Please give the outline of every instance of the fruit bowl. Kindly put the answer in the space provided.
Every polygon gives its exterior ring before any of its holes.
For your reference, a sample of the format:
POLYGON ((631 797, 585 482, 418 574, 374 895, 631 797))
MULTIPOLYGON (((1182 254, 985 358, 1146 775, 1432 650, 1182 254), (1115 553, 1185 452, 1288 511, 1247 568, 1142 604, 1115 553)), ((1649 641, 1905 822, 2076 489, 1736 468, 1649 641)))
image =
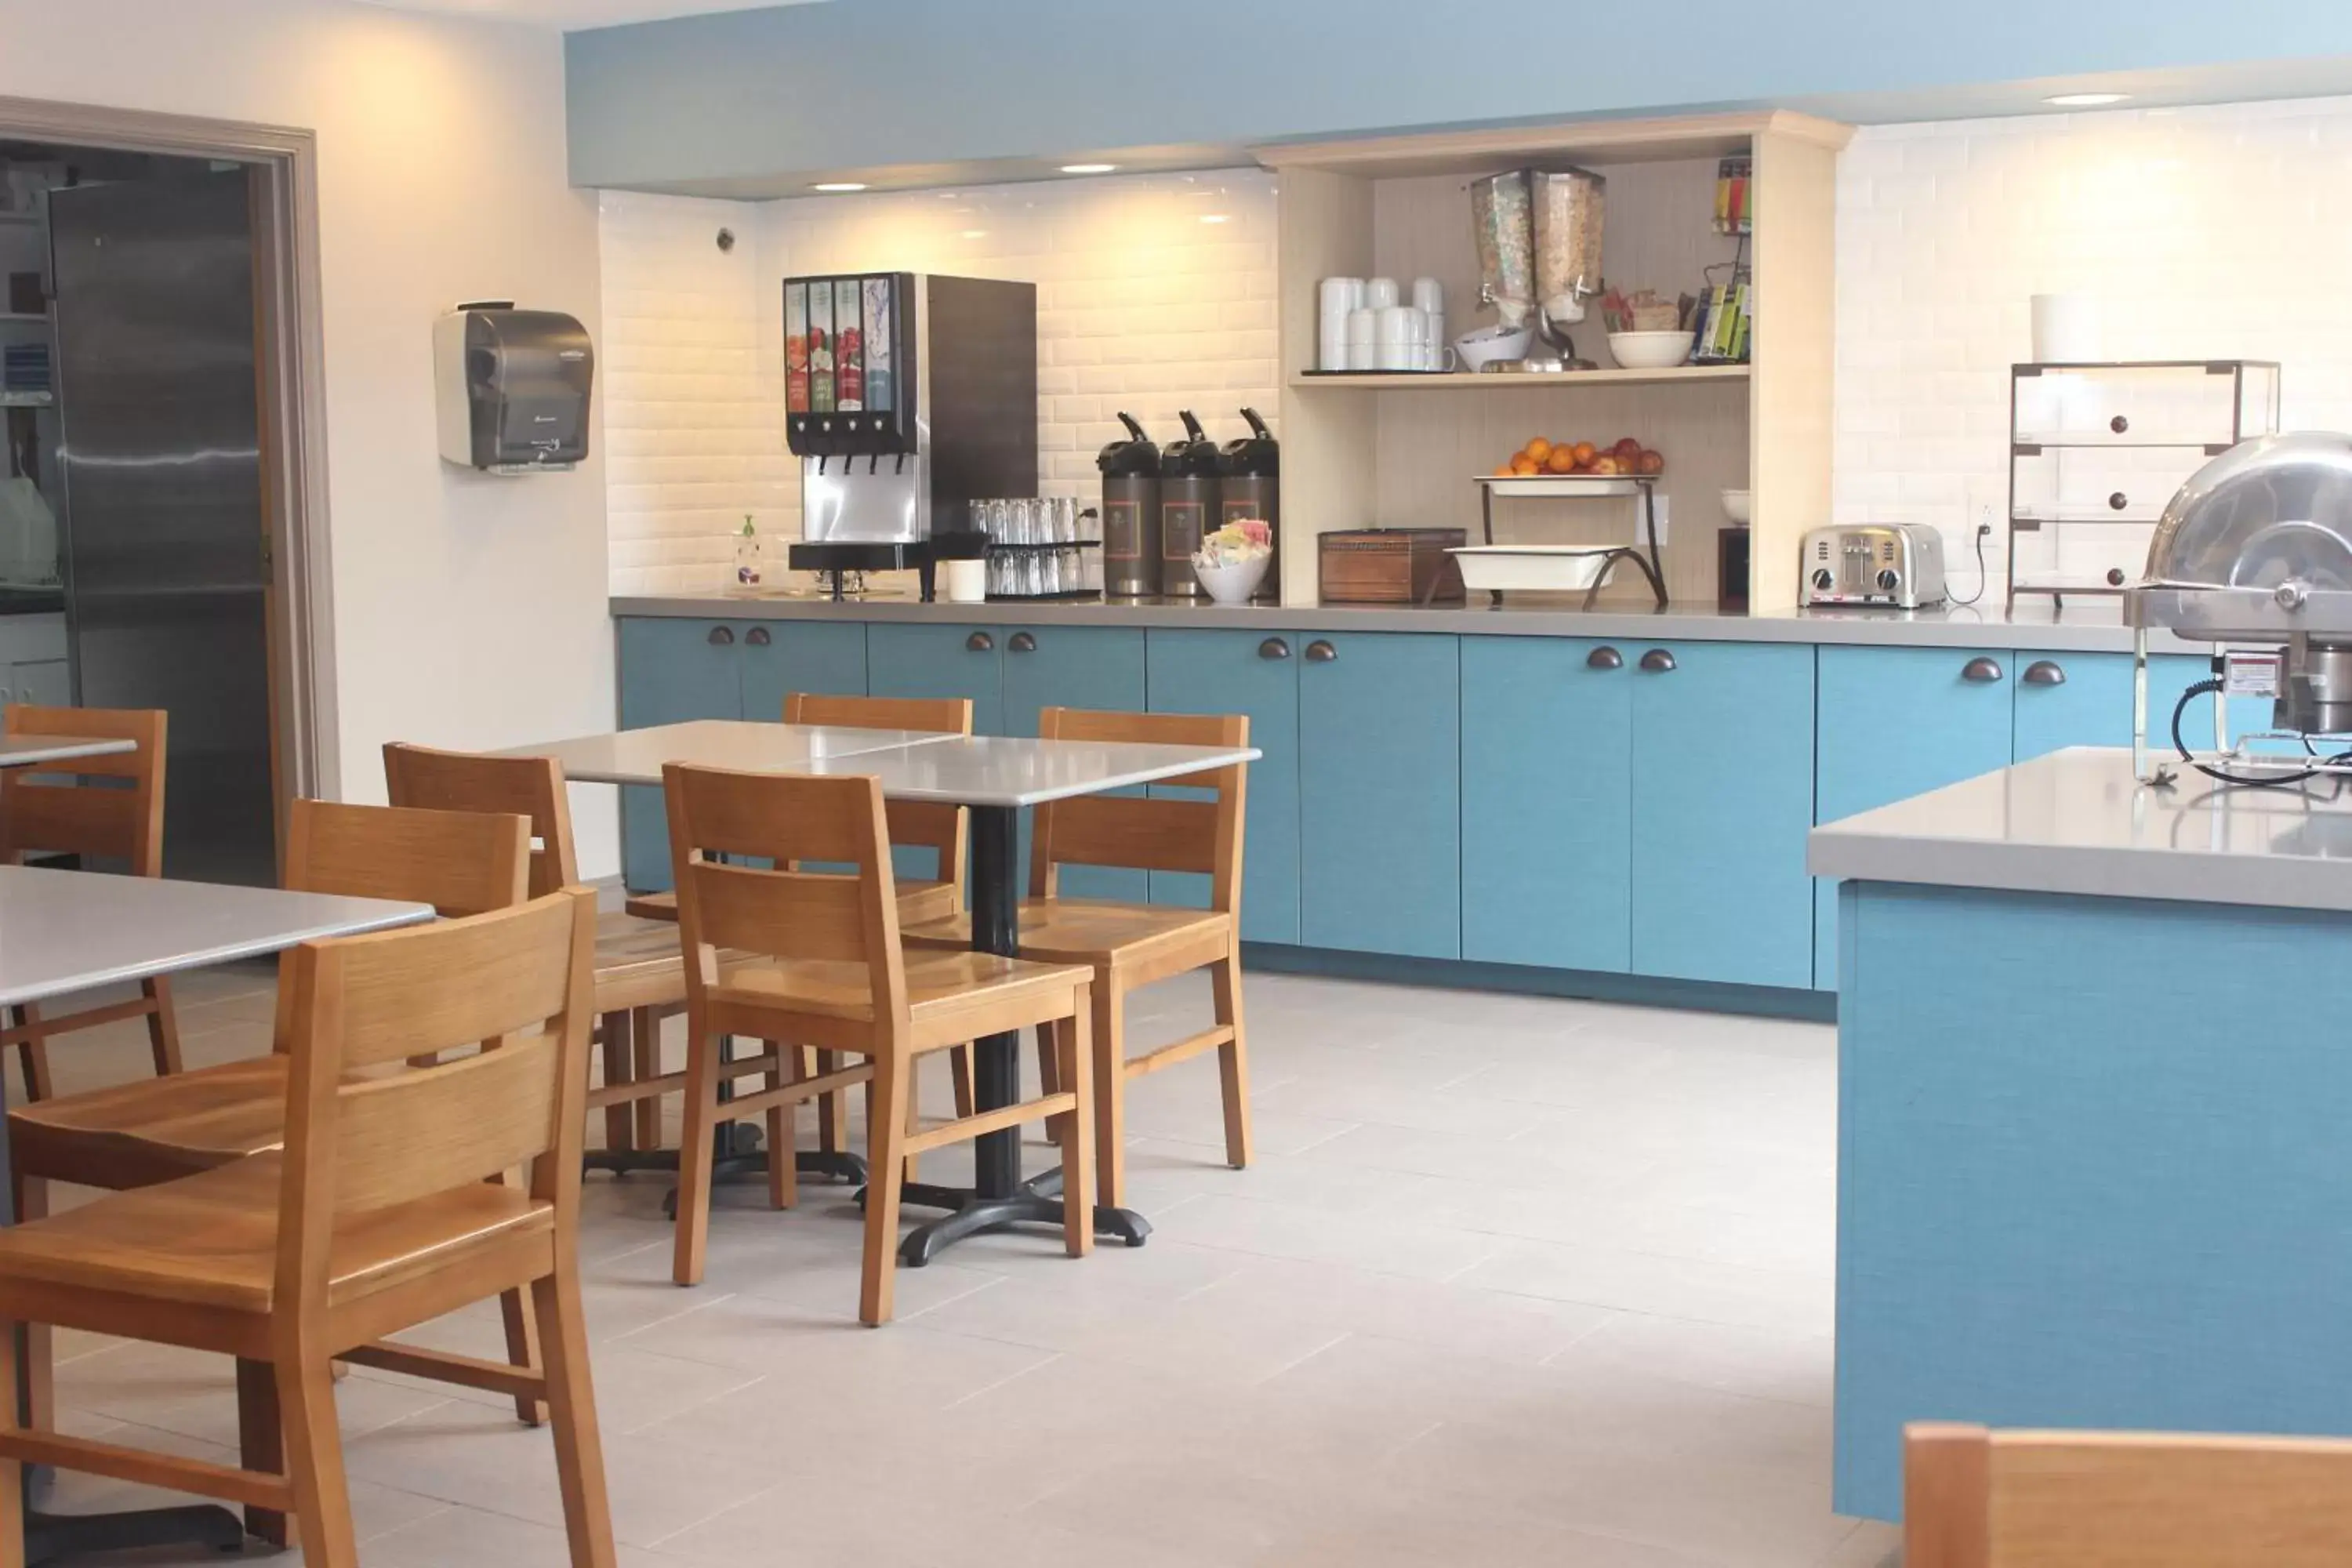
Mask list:
POLYGON ((1607 334, 1611 351, 1619 366, 1628 369, 1664 369, 1685 363, 1688 358, 1696 334, 1689 330, 1612 332, 1607 334))
POLYGON ((1265 576, 1273 559, 1270 553, 1222 564, 1203 564, 1195 560, 1193 570, 1204 591, 1217 605, 1232 606, 1246 605, 1265 576))

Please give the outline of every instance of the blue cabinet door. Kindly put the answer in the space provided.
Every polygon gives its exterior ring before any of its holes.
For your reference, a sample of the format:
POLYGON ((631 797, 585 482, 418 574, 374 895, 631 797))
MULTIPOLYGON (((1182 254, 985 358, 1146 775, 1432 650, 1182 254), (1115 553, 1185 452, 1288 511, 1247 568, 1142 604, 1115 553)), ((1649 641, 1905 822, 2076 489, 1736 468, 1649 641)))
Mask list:
POLYGON ((1633 662, 1619 645, 1574 638, 1480 637, 1464 637, 1461 648, 1462 752, 1462 956, 1470 960, 1622 973, 1631 963, 1633 662))
MULTIPOLYGON (((1252 743, 1265 753, 1247 772, 1241 933, 1245 941, 1293 944, 1300 941, 1300 799, 1298 751, 1299 654, 1307 639, 1290 633, 1153 628, 1147 635, 1147 686, 1150 711, 1247 715, 1252 743)), ((1204 908, 1208 879, 1191 874, 1155 873, 1150 880, 1153 901, 1204 908)))
POLYGON ((1302 827, 1301 936, 1307 946, 1452 959, 1460 956, 1460 638, 1422 634, 1318 634, 1307 637, 1299 674, 1300 790, 1302 827))
MULTIPOLYGON (((2129 746, 2132 742, 2132 657, 2126 654, 2032 652, 2016 655, 2019 679, 2013 704, 2012 758, 2021 762, 2070 746, 2129 746)), ((2147 721, 2149 745, 2169 754, 2172 716, 2184 689, 2211 674, 2208 658, 2167 654, 2149 660, 2147 721)), ((2213 741, 2211 698, 2193 701, 2182 717, 2182 735, 2194 749, 2210 749, 2213 741)), ((2266 704, 2242 699, 2231 710, 2233 736, 2267 721, 2266 704)))
POLYGON ((871 624, 866 627, 867 689, 874 696, 914 698, 969 698, 973 703, 976 733, 1003 735, 1001 666, 1003 628, 959 625, 871 624))
MULTIPOLYGON (((2011 759, 2013 696, 2021 669, 2037 656, 2000 649, 1828 647, 1820 648, 1816 821, 1828 823, 2003 767, 2011 759)), ((1824 879, 1815 891, 1816 988, 1836 989, 1836 884, 1824 879)), ((2128 691, 2123 710, 2128 742, 2128 691)))
MULTIPOLYGON (((1147 708, 1145 634, 1141 629, 1063 626, 1006 627, 1002 645, 1002 734, 1035 737, 1041 710, 1055 707, 1140 713, 1147 708)), ((1150 898, 1150 874, 1145 870, 1123 868, 1071 867, 1062 872, 1057 886, 1063 896, 1143 902, 1150 898)), ((1024 816, 1021 843, 1022 866, 1028 866, 1030 820, 1024 816)))
POLYGON ((1814 648, 1801 644, 1626 644, 1632 689, 1631 967, 1639 974, 1781 987, 1805 988, 1812 975, 1811 889, 1803 858, 1813 803, 1814 648))
POLYGON ((756 625, 742 633, 741 658, 742 717, 752 721, 781 721, 786 695, 796 692, 840 696, 866 695, 866 627, 859 623, 779 621, 756 625))
MULTIPOLYGON (((660 617, 621 618, 616 626, 620 728, 633 729, 708 719, 742 718, 741 638, 748 627, 735 623, 660 617)), ((634 785, 622 790, 625 881, 633 890, 661 890, 671 886, 671 868, 664 810, 659 789, 634 785)))

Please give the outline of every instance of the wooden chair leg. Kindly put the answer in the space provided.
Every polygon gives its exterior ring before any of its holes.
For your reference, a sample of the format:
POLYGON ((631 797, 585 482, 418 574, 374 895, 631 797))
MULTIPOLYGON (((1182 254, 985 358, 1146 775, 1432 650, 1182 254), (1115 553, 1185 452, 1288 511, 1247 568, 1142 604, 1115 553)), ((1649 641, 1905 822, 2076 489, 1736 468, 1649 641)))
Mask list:
POLYGON ((145 1020, 154 1068, 159 1077, 177 1074, 183 1070, 183 1058, 171 986, 168 978, 157 977, 142 982, 142 995, 151 1009, 145 1020))
POLYGON ((713 1034, 688 1034, 684 1124, 680 1142, 673 1278, 680 1287, 700 1283, 706 1261, 714 1149, 716 1141, 720 1037, 713 1034))
MULTIPOLYGON (((602 1049, 603 1081, 607 1089, 634 1081, 635 1068, 631 1026, 634 1015, 626 1011, 604 1014, 597 1022, 602 1049)), ((615 1101, 604 1109, 604 1143, 608 1152, 627 1152, 634 1148, 635 1118, 631 1102, 615 1101)))
POLYGON ((1053 1031, 1060 1055, 1058 1083, 1076 1097, 1077 1110, 1060 1119, 1064 1124, 1060 1141, 1064 1173, 1066 1248, 1072 1258, 1085 1257, 1093 1249, 1095 1187, 1094 1124, 1089 1113, 1093 1092, 1093 1052, 1088 987, 1080 986, 1075 995, 1075 1014, 1053 1031))
MULTIPOLYGON (((286 1474, 283 1419, 272 1363, 239 1358, 236 1363, 236 1373, 242 1467, 247 1470, 272 1475, 286 1474)), ((279 1549, 291 1544, 289 1517, 276 1510, 248 1505, 242 1510, 247 1532, 279 1549)))
MULTIPOLYGON (((768 1151, 769 1194, 772 1208, 787 1209, 797 1203, 796 1145, 796 1107, 786 1102, 772 1106, 764 1115, 768 1151)), ((773 1041, 765 1041, 762 1047, 777 1056, 777 1065, 765 1075, 765 1087, 772 1091, 782 1089, 795 1077, 800 1052, 773 1041)))
POLYGON ((869 1088, 873 1107, 867 1124, 868 1183, 866 1207, 860 1305, 860 1321, 877 1327, 892 1318, 904 1163, 905 1098, 911 1089, 912 1062, 887 1047, 876 1056, 869 1088))
POLYGON ((1229 1165, 1235 1169, 1246 1168, 1251 1160, 1251 1136, 1246 1038, 1243 1014, 1238 952, 1211 966, 1215 1023, 1232 1028, 1232 1039, 1219 1047, 1224 1126, 1229 1165))
MULTIPOLYGON (((55 1378, 53 1332, 48 1323, 30 1322, 24 1325, 24 1362, 22 1374, 26 1394, 27 1424, 33 1430, 56 1430, 55 1378)), ((49 1211, 48 1182, 42 1177, 18 1176, 14 1186, 15 1211, 20 1224, 46 1217, 49 1211)))
POLYGON ((22 1043, 19 1051, 26 1100, 35 1101, 54 1098, 54 1091, 45 1039, 37 1033, 43 1023, 38 1005, 26 1004, 16 1007, 16 1027, 36 1031, 35 1037, 22 1043))
POLYGON ((358 1556, 328 1358, 305 1348, 283 1351, 274 1363, 275 1379, 283 1405, 282 1426, 288 1454, 287 1472, 295 1495, 295 1525, 306 1568, 358 1568, 358 1556))
MULTIPOLYGON (((524 1290, 513 1289, 501 1293, 499 1300, 509 1365, 524 1369, 536 1369, 542 1364, 536 1323, 524 1290)), ((525 1426, 536 1426, 545 1422, 547 1412, 544 1401, 523 1394, 515 1397, 516 1415, 525 1426)), ((517 1173, 495 1180, 494 1184, 527 1185, 527 1178, 517 1173)))
POLYGON ((1107 1206, 1124 1206, 1124 1126, 1125 1053, 1123 1036, 1123 998, 1116 984, 1099 982, 1091 988, 1091 1025, 1094 1052, 1091 1089, 1094 1109, 1097 1201, 1107 1206))
MULTIPOLYGON (((651 1007, 633 1010, 631 1028, 634 1070, 633 1082, 646 1082, 660 1076, 660 1015, 651 1007)), ((646 1152, 662 1148, 661 1098, 655 1096, 634 1102, 635 1147, 646 1152)))
MULTIPOLYGON (((819 1148, 828 1153, 837 1153, 846 1148, 845 1099, 839 1090, 820 1097, 818 1102, 819 1148)), ((838 1069, 840 1058, 837 1051, 818 1050, 814 1053, 816 1075, 829 1074, 838 1069)))
MULTIPOLYGON (((910 1063, 905 1102, 904 1129, 910 1136, 919 1131, 921 1124, 920 1103, 920 1076, 918 1063, 910 1063)), ((904 1159, 904 1181, 910 1184, 919 1181, 919 1153, 908 1152, 904 1159)), ((870 1097, 872 1089, 869 1083, 868 1091, 870 1097)))
POLYGON ((559 1239, 555 1273, 534 1282, 530 1289, 546 1359, 547 1387, 570 1559, 572 1568, 614 1568, 616 1558, 601 1443, 593 1399, 573 1242, 559 1239))
POLYGON ((954 1047, 950 1052, 955 1110, 959 1119, 968 1118, 974 1113, 973 1073, 971 1046, 966 1044, 954 1047))
MULTIPOLYGON (((1058 1069, 1058 1059, 1064 1048, 1057 1037, 1061 1025, 1056 1022, 1036 1026, 1036 1060, 1041 1093, 1048 1095, 1058 1092, 1063 1086, 1063 1076, 1058 1069)), ((1056 1115, 1046 1119, 1045 1128, 1048 1138, 1058 1146, 1064 1142, 1066 1116, 1056 1115)))
MULTIPOLYGON (((24 1478, 20 1464, 0 1457, 0 1568, 26 1568, 26 1562, 24 1534, 24 1478)), ((16 1325, 0 1321, 0 1387, 15 1387, 19 1370, 16 1325)), ((14 1399, 0 1401, 0 1432, 21 1430, 14 1399)))

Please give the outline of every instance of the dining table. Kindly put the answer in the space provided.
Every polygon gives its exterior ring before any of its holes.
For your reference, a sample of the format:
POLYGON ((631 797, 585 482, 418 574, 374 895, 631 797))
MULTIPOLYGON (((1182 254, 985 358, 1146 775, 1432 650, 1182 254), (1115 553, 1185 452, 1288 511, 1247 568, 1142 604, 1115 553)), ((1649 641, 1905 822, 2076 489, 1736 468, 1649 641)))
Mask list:
MULTIPOLYGON (((0 1008, 38 1002, 86 989, 276 953, 307 942, 392 929, 429 921, 436 911, 421 903, 0 864, 0 1008)), ((37 1486, 33 1467, 26 1467, 25 1561, 29 1564, 77 1554, 188 1543, 235 1551, 246 1540, 242 1520, 225 1507, 200 1505, 84 1514, 48 1513, 32 1506, 37 1486)), ((9 1168, 5 1073, 0 1071, 0 1171, 9 1168)), ((15 1224, 13 1192, 0 1182, 0 1223, 15 1224)), ((131 743, 74 742, 121 751, 131 743)), ((64 760, 53 752, 37 762, 64 760)))
MULTIPOLYGON (((572 738, 502 753, 554 757, 570 781, 660 786, 663 764, 875 777, 886 799, 960 805, 969 810, 972 948, 992 955, 1018 956, 1021 891, 1018 837, 1022 812, 1054 801, 1129 789, 1259 759, 1257 748, 856 731, 743 721, 703 721, 572 738), (856 750, 837 735, 863 735, 876 743, 856 750)), ((982 1133, 974 1140, 974 1180, 971 1187, 909 1182, 901 1198, 908 1205, 946 1210, 943 1216, 913 1229, 901 1243, 901 1261, 920 1268, 947 1247, 970 1237, 1025 1225, 1061 1226, 1060 1168, 1024 1179, 1018 1125, 982 1133)), ((1008 1031, 974 1041, 973 1108, 983 1114, 1019 1100, 1019 1034, 1008 1031)), ((1096 1211, 1097 1233, 1140 1247, 1151 1229, 1143 1215, 1102 1205, 1096 1211)))
POLYGON ((137 742, 126 738, 82 737, 40 734, 0 734, 0 768, 30 767, 135 751, 137 742))

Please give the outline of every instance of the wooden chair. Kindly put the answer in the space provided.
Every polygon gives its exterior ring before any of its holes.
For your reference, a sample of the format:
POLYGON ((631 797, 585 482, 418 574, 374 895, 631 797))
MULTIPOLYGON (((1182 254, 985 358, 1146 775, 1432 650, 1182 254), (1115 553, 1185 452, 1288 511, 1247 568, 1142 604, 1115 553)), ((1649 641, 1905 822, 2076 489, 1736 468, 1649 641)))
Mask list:
MULTIPOLYGON (((964 909, 969 814, 962 806, 893 800, 885 804, 890 840, 894 848, 932 852, 930 877, 897 882, 900 929, 956 917, 964 909)), ((969 699, 914 699, 793 693, 785 696, 782 717, 785 723, 971 736, 973 731, 973 705, 969 699)), ((818 1147, 832 1154, 845 1148, 846 1122, 841 1092, 818 1098, 818 1147)), ((677 920, 676 892, 660 892, 631 897, 624 906, 629 913, 656 920, 677 920)), ((840 1065, 831 1053, 816 1053, 811 1072, 830 1073, 840 1065)), ((960 1076, 963 1089, 968 1111, 968 1082, 960 1076)), ((658 1068, 647 1067, 641 1073, 650 1078, 658 1068)))
MULTIPOLYGON (((589 1107, 604 1111, 604 1147, 614 1152, 650 1151, 661 1146, 660 1103, 663 1095, 685 1089, 683 1072, 664 1076, 658 1064, 661 1020, 685 1009, 685 973, 675 923, 612 912, 598 920, 593 1005, 605 1081, 590 1091, 589 1107)), ((455 752, 395 742, 383 748, 388 791, 394 804, 448 810, 509 812, 527 817, 539 846, 530 861, 530 893, 539 897, 578 880, 565 783, 560 763, 551 758, 512 758, 455 752)))
MULTIPOLYGON (((499 1292, 528 1289, 547 1355, 547 1372, 469 1362, 471 1382, 549 1404, 573 1568, 610 1568, 615 1563, 576 1276, 578 1206, 594 910, 593 893, 575 889, 509 910, 300 948, 290 956, 289 1110, 284 1147, 178 1181, 104 1197, 68 1213, 0 1230, 0 1320, 52 1323, 236 1356, 248 1418, 238 1468, 23 1427, 11 1399, 0 1407, 0 1568, 23 1568, 21 1464, 46 1464, 197 1492, 297 1520, 306 1564, 348 1568, 358 1562, 330 1369, 335 1357, 415 1371, 417 1354, 374 1342, 499 1292), (471 1043, 479 1052, 420 1068, 406 1062, 471 1043), (495 1179, 527 1164, 527 1188, 495 1179)), ((0 1387, 16 1377, 16 1335, 0 1331, 0 1387)), ((429 1375, 450 1376, 449 1358, 434 1358, 429 1375)))
MULTIPOLYGON (((1245 801, 1245 763, 1168 781, 1170 784, 1211 793, 1211 799, 1090 795, 1037 807, 1032 832, 1031 891, 1018 913, 1022 957, 1058 964, 1085 964, 1094 971, 1092 1033, 1099 1201, 1117 1207, 1124 1203, 1124 1094, 1126 1083, 1214 1048, 1220 1056, 1227 1162, 1244 1168, 1250 1157, 1247 1055, 1241 997, 1239 911, 1245 801), (1212 972, 1213 1026, 1179 1041, 1128 1060, 1123 1035, 1124 997, 1142 985, 1202 968, 1212 972), (1209 883, 1207 909, 1066 899, 1057 895, 1057 869, 1069 864, 1206 874, 1209 883)), ((1240 747, 1247 744, 1247 717, 1120 713, 1046 708, 1039 719, 1043 739, 1240 747)), ((969 946, 970 922, 961 917, 910 930, 908 943, 940 949, 969 946)), ((1055 1050, 1040 1036, 1040 1075, 1050 1089, 1055 1050)), ((968 1103, 969 1068, 958 1063, 959 1110, 968 1103)))
POLYGON ((707 1250, 710 1153, 718 1125, 862 1080, 872 1083, 860 1320, 877 1325, 890 1319, 905 1156, 917 1152, 1064 1112, 1066 1247, 1074 1258, 1091 1250, 1093 1207, 1090 1152, 1087 969, 969 952, 908 952, 901 948, 883 794, 873 777, 746 773, 668 765, 665 788, 688 984, 689 1055, 674 1277, 681 1286, 700 1281, 707 1250), (913 1133, 908 1131, 916 1059, 992 1033, 1060 1023, 1057 1092, 913 1133), (719 1042, 728 1035, 787 1041, 866 1058, 866 1064, 812 1078, 801 1074, 797 1050, 771 1051, 766 1062, 719 1063, 719 1042), (718 1080, 760 1067, 790 1070, 790 1082, 722 1104, 718 1080), (846 866, 845 873, 793 869, 799 863, 846 866), (756 957, 720 971, 721 951, 756 957), (766 860, 774 869, 716 859, 766 860))
POLYGON ((1922 1424, 1906 1428, 1905 1568, 2340 1568, 2352 1559, 2352 1441, 2075 1431, 1988 1430, 1980 1426, 1922 1424))
MULTIPOLYGON (((11 1110, 8 1119, 10 1170, 19 1216, 28 1220, 46 1216, 53 1181, 118 1192, 138 1189, 215 1169, 282 1145, 286 1133, 294 996, 282 962, 277 1022, 270 1054, 44 1101, 11 1110)), ((520 816, 410 810, 296 800, 289 804, 284 882, 289 889, 428 902, 445 916, 462 917, 520 905, 525 899, 529 824, 520 816)), ((53 1401, 46 1328, 31 1331, 27 1369, 34 1426, 52 1426, 53 1401)), ((505 1302, 509 1355, 518 1367, 535 1364, 530 1318, 519 1293, 505 1302)), ((517 1413, 528 1422, 541 1418, 536 1400, 520 1400, 517 1413)))
MULTIPOLYGON (((164 711, 54 708, 15 704, 0 707, 0 733, 67 735, 134 741, 133 752, 74 760, 52 773, 0 768, 0 864, 21 863, 29 854, 74 855, 126 862, 131 875, 158 877, 162 872, 166 719, 164 711)), ((47 1100, 54 1091, 46 1042, 57 1036, 134 1017, 144 1020, 157 1075, 179 1073, 182 1057, 169 980, 162 977, 142 980, 137 998, 50 1016, 38 1005, 20 1005, 0 1020, 0 1048, 18 1047, 27 1100, 47 1100)))

